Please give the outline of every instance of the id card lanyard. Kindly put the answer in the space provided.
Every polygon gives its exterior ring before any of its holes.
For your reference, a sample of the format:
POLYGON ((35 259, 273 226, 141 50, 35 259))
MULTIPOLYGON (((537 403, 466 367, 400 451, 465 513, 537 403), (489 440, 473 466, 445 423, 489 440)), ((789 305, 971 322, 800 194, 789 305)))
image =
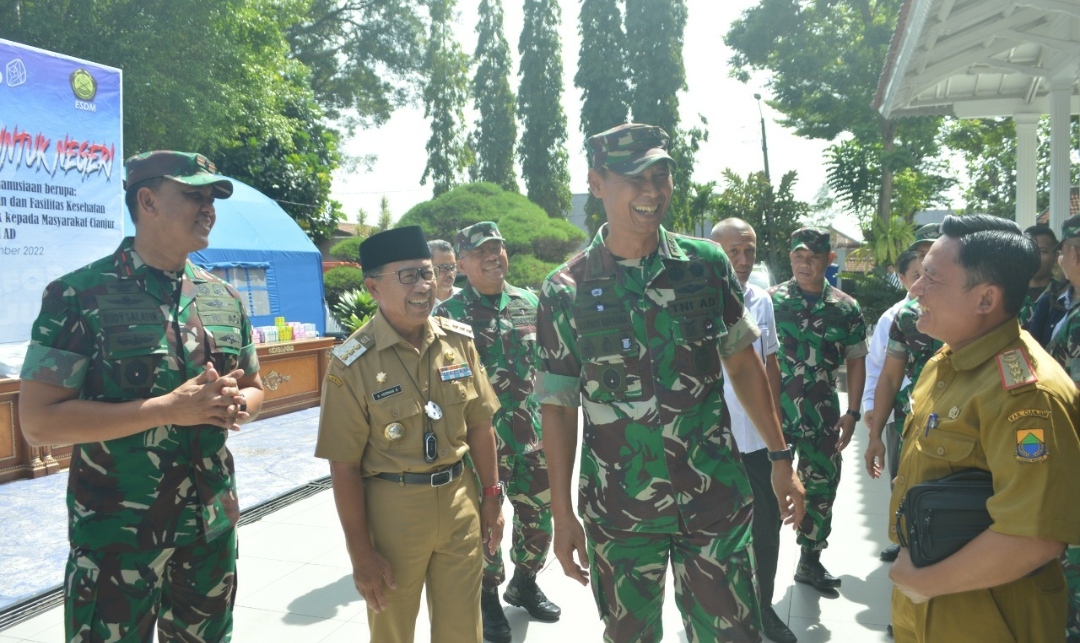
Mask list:
MULTIPOLYGON (((424 395, 411 373, 405 366, 395 347, 392 351, 412 384, 420 396, 425 399, 424 412, 426 417, 423 441, 423 457, 425 462, 430 464, 437 460, 438 455, 437 438, 432 423, 442 418, 442 408, 430 398, 430 384, 428 395, 424 395)), ((427 371, 430 379, 431 367, 431 347, 428 347, 427 371)))

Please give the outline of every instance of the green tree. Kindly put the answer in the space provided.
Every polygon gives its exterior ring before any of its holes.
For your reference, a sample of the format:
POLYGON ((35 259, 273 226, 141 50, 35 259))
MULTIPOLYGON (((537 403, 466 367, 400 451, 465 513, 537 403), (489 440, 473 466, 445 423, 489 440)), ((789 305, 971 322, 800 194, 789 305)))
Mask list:
POLYGON ((303 18, 287 28, 287 37, 294 56, 312 71, 311 84, 318 101, 327 112, 327 117, 350 128, 354 125, 372 126, 384 123, 394 110, 416 95, 423 67, 423 46, 425 27, 420 3, 407 0, 307 0, 303 18))
POLYGON ((393 218, 390 210, 388 198, 384 195, 380 201, 380 209, 377 228, 380 232, 388 230, 393 226, 393 218))
POLYGON ((511 64, 509 47, 503 33, 503 12, 501 0, 482 0, 479 7, 478 40, 474 58, 477 67, 472 86, 473 100, 479 114, 473 145, 476 155, 474 180, 496 183, 506 190, 518 191, 514 160, 514 150, 517 138, 517 126, 515 118, 515 96, 510 84, 511 64))
POLYGON ((435 238, 451 239, 458 230, 481 220, 495 221, 506 241, 507 252, 510 257, 509 283, 523 287, 538 287, 544 277, 584 242, 585 234, 568 221, 549 218, 542 208, 522 195, 504 190, 492 183, 470 183, 461 185, 435 199, 416 205, 400 218, 399 225, 420 225, 428 239, 435 238))
POLYGON ((724 190, 715 201, 718 219, 733 217, 741 218, 753 226, 757 235, 759 258, 767 263, 778 282, 789 279, 792 275, 788 256, 790 235, 810 213, 810 205, 795 198, 793 191, 798 175, 793 171, 785 173, 774 190, 763 172, 753 173, 744 178, 727 169, 723 172, 724 190))
MULTIPOLYGON (((932 171, 930 167, 921 166, 923 159, 939 155, 936 139, 938 117, 886 120, 873 110, 872 103, 903 0, 841 0, 806 2, 799 0, 762 0, 732 24, 724 40, 736 53, 731 60, 734 76, 747 81, 753 70, 767 70, 774 98, 766 103, 786 116, 781 125, 793 128, 798 135, 832 141, 844 133, 850 134, 859 153, 879 168, 874 209, 878 217, 888 222, 893 202, 893 175, 898 170, 932 171)), ((835 185, 858 172, 843 167, 840 175, 830 175, 830 185, 835 185)), ((839 150, 841 156, 848 159, 856 150, 839 150)), ((856 206, 844 199, 845 204, 853 208, 865 207, 861 200, 856 206)), ((853 187, 848 192, 862 192, 862 187, 853 187)))
MULTIPOLYGON (((584 136, 583 145, 588 153, 586 138, 628 121, 629 104, 629 74, 626 63, 626 36, 618 0, 582 0, 578 31, 581 36, 578 65, 574 80, 581 93, 581 128, 584 136)), ((603 203, 590 193, 585 206, 587 227, 594 233, 604 219, 603 203)))
POLYGON ((363 228, 366 228, 367 224, 367 219, 368 215, 364 208, 360 207, 362 208, 358 208, 355 218, 356 226, 357 224, 358 233, 360 233, 363 228))
POLYGON ((569 183, 566 118, 561 106, 562 82, 561 44, 558 32, 561 13, 557 0, 524 0, 524 24, 518 48, 520 54, 518 111, 523 127, 518 153, 522 164, 522 174, 526 185, 528 198, 539 205, 553 218, 565 218, 571 205, 569 183))
POLYGON ((425 66, 428 76, 424 91, 425 117, 431 118, 431 135, 426 145, 428 160, 420 183, 425 184, 428 178, 432 179, 434 196, 438 196, 459 183, 463 170, 471 165, 473 156, 464 132, 464 112, 468 89, 468 58, 454 38, 452 25, 455 0, 430 0, 431 18, 430 32, 425 59, 425 66))

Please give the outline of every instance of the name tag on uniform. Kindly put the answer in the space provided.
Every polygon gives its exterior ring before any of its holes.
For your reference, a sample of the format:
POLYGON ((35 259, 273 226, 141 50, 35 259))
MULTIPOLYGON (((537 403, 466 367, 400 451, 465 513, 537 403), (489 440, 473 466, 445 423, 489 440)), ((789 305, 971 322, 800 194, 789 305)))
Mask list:
POLYGON ((398 385, 390 388, 375 392, 371 395, 374 401, 380 401, 388 397, 398 394, 402 392, 402 387, 398 385))
POLYGON ((449 381, 473 376, 470 366, 466 363, 444 366, 439 368, 440 377, 441 381, 449 381))

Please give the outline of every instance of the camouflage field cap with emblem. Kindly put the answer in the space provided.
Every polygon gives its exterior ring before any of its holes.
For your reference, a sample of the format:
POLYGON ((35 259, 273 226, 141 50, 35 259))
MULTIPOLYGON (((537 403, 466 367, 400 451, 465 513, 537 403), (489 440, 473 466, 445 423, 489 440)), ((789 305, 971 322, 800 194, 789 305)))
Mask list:
POLYGON ((233 194, 233 185, 230 180, 217 174, 215 165, 202 154, 163 150, 159 150, 131 156, 125 163, 126 171, 125 190, 147 180, 162 177, 193 186, 204 186, 209 185, 214 188, 214 197, 218 199, 227 199, 233 194))
POLYGON ((659 127, 645 124, 627 123, 592 136, 587 140, 590 147, 590 168, 605 168, 618 174, 628 176, 635 176, 660 160, 667 160, 673 168, 677 165, 667 151, 670 138, 666 131, 659 127))
POLYGON ((831 251, 831 243, 829 233, 824 229, 813 227, 805 227, 797 230, 792 233, 790 250, 793 252, 800 249, 805 248, 816 254, 821 253, 826 253, 831 251))
POLYGON ((1065 220, 1062 225, 1060 240, 1054 249, 1060 251, 1065 241, 1072 238, 1076 238, 1080 237, 1080 215, 1075 215, 1065 220))
POLYGON ((940 224, 936 223, 930 223, 919 227, 916 231, 915 235, 915 239, 908 248, 909 251, 915 251, 920 244, 927 242, 932 242, 941 236, 940 228, 940 224))
POLYGON ((457 232, 454 238, 455 253, 460 256, 464 252, 472 251, 488 240, 503 240, 496 223, 489 221, 482 221, 467 227, 457 232))

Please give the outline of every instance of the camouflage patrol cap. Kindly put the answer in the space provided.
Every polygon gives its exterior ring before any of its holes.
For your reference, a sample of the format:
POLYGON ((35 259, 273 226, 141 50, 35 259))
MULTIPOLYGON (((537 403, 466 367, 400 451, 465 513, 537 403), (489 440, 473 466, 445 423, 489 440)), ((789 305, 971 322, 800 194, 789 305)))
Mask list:
POLYGON ((675 163, 667 151, 670 137, 661 127, 643 124, 627 123, 592 136, 588 140, 590 148, 590 168, 605 168, 621 175, 635 176, 660 160, 667 160, 674 169, 675 163))
POLYGON ((1073 238, 1080 238, 1080 215, 1075 215, 1063 221, 1061 232, 1061 239, 1055 249, 1060 250, 1066 240, 1073 238))
POLYGON ((941 235, 940 228, 940 224, 936 223, 930 223, 922 226, 917 229, 915 235, 915 239, 909 247, 908 251, 915 251, 920 244, 934 241, 941 235))
POLYGON ((482 221, 467 227, 457 232, 454 238, 455 253, 460 256, 463 252, 467 252, 475 249, 487 241, 492 239, 503 240, 496 223, 489 221, 482 221))
POLYGON ((233 185, 230 180, 217 174, 215 165, 202 154, 173 151, 158 150, 132 156, 125 163, 126 171, 125 190, 147 180, 162 177, 193 186, 212 186, 216 199, 226 199, 232 195, 233 185))
POLYGON ((793 232, 790 238, 791 242, 790 248, 792 252, 800 249, 805 248, 816 254, 831 251, 831 243, 829 233, 821 228, 811 227, 804 227, 793 232))

